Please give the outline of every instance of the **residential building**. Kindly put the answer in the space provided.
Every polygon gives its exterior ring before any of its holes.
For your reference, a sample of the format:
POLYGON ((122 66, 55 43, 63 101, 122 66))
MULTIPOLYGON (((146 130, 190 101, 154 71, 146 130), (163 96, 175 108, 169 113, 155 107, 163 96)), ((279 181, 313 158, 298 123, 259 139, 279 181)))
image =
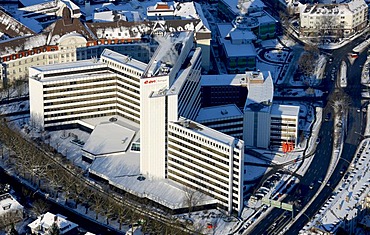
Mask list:
POLYGON ((124 21, 112 22, 88 23, 82 23, 78 18, 74 18, 72 11, 68 8, 63 8, 63 18, 58 20, 41 33, 37 35, 23 37, 5 41, 0 43, 0 81, 0 87, 5 83, 10 84, 16 80, 28 78, 28 68, 34 66, 76 61, 99 57, 104 49, 107 48, 130 56, 141 61, 148 62, 156 48, 151 46, 150 43, 152 35, 164 34, 168 32, 174 32, 188 30, 195 32, 194 36, 196 40, 197 45, 202 48, 202 68, 208 71, 210 64, 210 47, 211 33, 208 25, 198 4, 189 5, 179 5, 177 15, 186 14, 183 12, 190 8, 195 16, 190 19, 182 19, 162 21, 152 21, 128 22, 124 21))
POLYGON ((67 220, 67 217, 63 216, 64 215, 57 214, 55 215, 49 212, 45 213, 45 214, 38 216, 39 217, 27 226, 31 229, 32 234, 45 235, 49 234, 48 232, 52 227, 54 223, 59 229, 59 234, 64 235, 69 235, 76 234, 77 232, 78 224, 72 222, 67 220))
POLYGON ((330 37, 339 38, 348 37, 364 29, 368 24, 368 6, 364 0, 352 0, 354 1, 336 4, 306 4, 300 8, 300 36, 305 37, 315 37, 319 36, 324 37, 330 37))
POLYGON ((5 194, 0 195, 0 228, 3 228, 13 223, 20 222, 23 218, 23 207, 11 194, 7 193, 5 194))
POLYGON ((71 0, 60 0, 56 1, 50 0, 52 1, 43 1, 37 4, 24 6, 18 9, 20 13, 18 14, 20 19, 23 24, 28 25, 34 29, 37 33, 51 24, 55 22, 55 20, 62 17, 64 8, 68 8, 71 13, 71 17, 76 18, 80 18, 81 14, 80 8, 71 0))

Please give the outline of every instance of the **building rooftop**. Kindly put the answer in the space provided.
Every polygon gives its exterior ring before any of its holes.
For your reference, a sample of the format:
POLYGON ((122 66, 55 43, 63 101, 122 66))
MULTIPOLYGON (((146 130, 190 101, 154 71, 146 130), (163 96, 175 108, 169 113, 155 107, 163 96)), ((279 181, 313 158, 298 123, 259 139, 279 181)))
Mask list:
POLYGON ((178 121, 173 123, 172 124, 172 125, 176 125, 184 127, 200 135, 202 135, 208 138, 213 139, 218 142, 220 142, 227 145, 232 145, 236 140, 237 142, 237 146, 241 148, 242 144, 240 144, 244 141, 235 138, 231 136, 218 131, 203 125, 191 120, 181 117, 180 117, 178 121))
POLYGON ((43 73, 47 72, 51 72, 53 73, 65 71, 76 70, 83 68, 90 67, 106 67, 106 64, 102 62, 95 60, 92 59, 88 60, 83 60, 74 62, 62 63, 54 64, 39 66, 32 67, 33 69, 43 73))
POLYGON ((166 34, 164 37, 160 36, 156 37, 156 39, 159 43, 159 46, 151 59, 147 68, 144 74, 144 77, 164 76, 170 73, 171 69, 178 63, 179 63, 178 59, 186 43, 189 39, 193 37, 193 33, 190 31, 185 31, 181 32, 177 32, 166 34))
POLYGON ((246 85, 246 75, 244 74, 222 74, 218 75, 202 75, 201 78, 201 86, 227 86, 231 85, 235 86, 246 85))
POLYGON ((119 63, 124 64, 137 70, 141 72, 144 72, 148 65, 147 64, 140 61, 132 58, 129 56, 124 55, 114 51, 108 49, 104 49, 104 50, 101 55, 101 58, 105 58, 110 59, 119 63))
POLYGON ((260 0, 222 0, 224 4, 226 4, 234 14, 235 15, 239 15, 239 13, 244 13, 244 14, 255 9, 257 9, 265 7, 265 4, 260 0), (239 3, 241 3, 242 4, 238 6, 239 3))
POLYGON ((298 117, 299 115, 300 106, 287 105, 277 104, 272 104, 271 109, 271 115, 274 116, 284 117, 285 116, 291 116, 298 117))
POLYGON ((115 154, 123 152, 127 152, 133 140, 136 133, 135 131, 128 128, 115 121, 118 119, 113 117, 111 122, 101 123, 94 128, 88 139, 83 146, 82 150, 96 156, 102 155, 115 154))
POLYGON ((5 34, 11 38, 16 37, 28 35, 33 35, 36 33, 30 29, 26 26, 11 16, 7 14, 4 10, 0 8, 0 32, 5 34))
POLYGON ((225 50, 227 57, 237 57, 246 56, 244 57, 251 56, 257 56, 257 53, 255 48, 253 44, 252 43, 238 44, 233 44, 231 40, 223 39, 225 38, 220 38, 220 41, 225 50))
POLYGON ((34 231, 38 231, 39 233, 37 234, 47 234, 45 231, 52 226, 53 223, 56 222, 60 230, 63 231, 63 234, 74 229, 78 227, 78 225, 74 223, 67 220, 67 217, 57 214, 55 215, 49 212, 39 216, 36 220, 29 224, 27 225, 34 231))
POLYGON ((356 13, 356 12, 365 8, 367 8, 367 3, 363 0, 355 0, 344 3, 336 4, 328 3, 330 4, 315 4, 313 5, 307 4, 301 9, 302 13, 314 14, 319 15, 328 14, 333 15, 340 14, 338 15, 344 14, 348 14, 348 12, 356 13))
POLYGON ((0 195, 0 217, 5 214, 11 211, 19 210, 23 210, 23 206, 16 201, 13 197, 13 196, 8 193, 0 195))
POLYGON ((230 104, 228 105, 213 106, 211 107, 201 108, 195 121, 202 123, 203 122, 209 120, 220 119, 224 119, 239 116, 243 117, 243 114, 239 108, 234 104, 230 104))
POLYGON ((273 100, 273 94, 274 90, 272 77, 269 71, 265 71, 263 72, 246 72, 247 77, 248 91, 248 95, 247 100, 245 104, 244 111, 270 112, 271 107, 273 100))

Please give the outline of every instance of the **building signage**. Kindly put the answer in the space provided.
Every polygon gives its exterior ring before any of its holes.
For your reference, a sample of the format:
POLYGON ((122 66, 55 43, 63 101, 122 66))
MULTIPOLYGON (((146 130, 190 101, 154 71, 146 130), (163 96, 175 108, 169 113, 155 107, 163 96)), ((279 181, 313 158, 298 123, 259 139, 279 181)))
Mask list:
POLYGON ((151 84, 156 83, 156 80, 148 80, 144 81, 144 84, 151 84))

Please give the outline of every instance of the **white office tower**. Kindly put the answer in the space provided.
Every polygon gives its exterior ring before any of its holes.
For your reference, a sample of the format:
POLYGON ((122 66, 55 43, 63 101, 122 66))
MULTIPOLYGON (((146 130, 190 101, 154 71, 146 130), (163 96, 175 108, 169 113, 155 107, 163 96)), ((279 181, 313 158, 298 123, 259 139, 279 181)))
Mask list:
POLYGON ((258 147, 263 148, 268 148, 270 143, 270 126, 271 120, 270 113, 273 100, 273 83, 271 75, 269 71, 263 72, 246 72, 246 80, 248 88, 248 95, 247 100, 244 107, 244 120, 243 139, 246 145, 258 147))
MULTIPOLYGON (((30 100, 31 122, 38 122, 42 128, 57 128, 61 125, 72 124, 84 125, 83 120, 115 115, 130 122, 124 129, 133 136, 141 136, 136 140, 140 145, 140 173, 145 175, 150 180, 172 180, 181 185, 198 190, 218 200, 220 206, 228 211, 240 214, 243 200, 242 190, 243 180, 244 142, 240 140, 194 122, 201 107, 201 88, 200 81, 202 61, 202 48, 195 48, 193 31, 184 31, 155 37, 159 45, 148 64, 136 60, 107 49, 103 52, 99 61, 94 60, 36 67, 30 69, 30 100)), ((94 161, 94 155, 90 154, 89 160, 94 161)), ((128 137, 125 144, 134 140, 128 137)))
POLYGON ((96 60, 88 60, 69 63, 63 63, 29 68, 30 105, 31 125, 41 128, 56 127, 62 125, 68 125, 79 124, 79 120, 104 116, 114 115, 118 114, 136 123, 140 123, 140 78, 147 65, 139 61, 134 60, 129 57, 107 49, 102 52, 100 61, 96 60))
POLYGON ((243 190, 244 156, 244 143, 243 141, 184 118, 180 118, 178 122, 170 122, 168 129, 168 178, 187 186, 189 186, 210 195, 215 198, 220 202, 224 209, 231 213, 232 211, 241 212, 243 203, 243 190))

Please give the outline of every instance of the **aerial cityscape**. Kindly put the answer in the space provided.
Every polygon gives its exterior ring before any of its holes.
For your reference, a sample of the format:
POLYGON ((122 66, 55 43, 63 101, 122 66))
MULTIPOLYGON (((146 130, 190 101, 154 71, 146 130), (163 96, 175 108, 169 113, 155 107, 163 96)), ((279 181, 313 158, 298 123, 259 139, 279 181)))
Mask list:
POLYGON ((58 234, 100 235, 121 234, 191 234, 312 235, 341 234, 370 235, 370 33, 368 0, 180 0, 0 0, 0 235, 31 234, 51 235, 58 234))

